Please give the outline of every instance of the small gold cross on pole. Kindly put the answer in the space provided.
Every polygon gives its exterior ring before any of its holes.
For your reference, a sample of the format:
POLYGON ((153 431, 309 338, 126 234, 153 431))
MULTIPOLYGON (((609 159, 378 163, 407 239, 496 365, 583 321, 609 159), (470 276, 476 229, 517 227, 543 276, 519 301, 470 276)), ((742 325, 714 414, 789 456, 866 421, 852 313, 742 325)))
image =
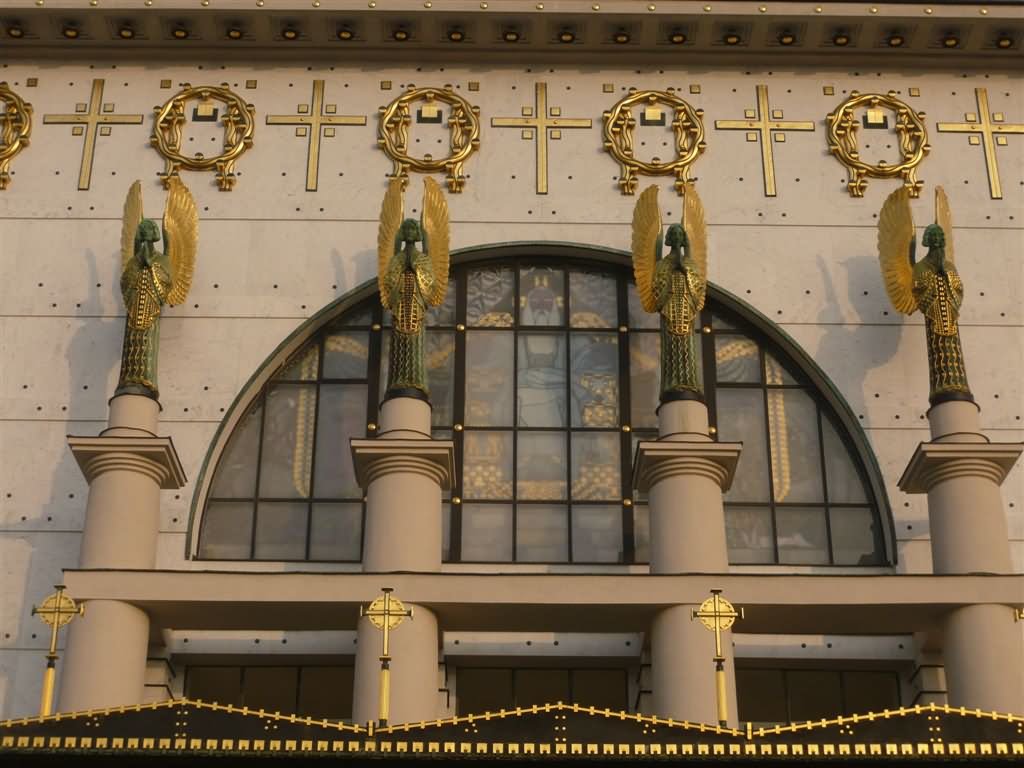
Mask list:
POLYGON ((747 141, 759 141, 761 150, 765 195, 769 197, 776 196, 776 181, 772 141, 785 142, 785 131, 815 131, 814 121, 782 121, 783 113, 781 109, 769 110, 768 87, 759 83, 756 87, 757 103, 756 110, 745 110, 745 120, 715 120, 715 128, 721 130, 747 130, 747 141))
POLYGON ((335 126, 366 125, 366 116, 352 116, 336 115, 337 105, 324 103, 325 80, 313 80, 312 103, 299 105, 297 115, 268 115, 266 119, 267 125, 286 125, 297 126, 296 135, 305 137, 308 131, 308 148, 306 186, 306 191, 316 191, 318 186, 318 174, 321 143, 321 135, 332 138, 335 134, 335 126))
POLYGON ((75 114, 47 114, 43 116, 43 124, 73 124, 73 135, 84 135, 83 149, 78 184, 78 190, 89 190, 98 130, 101 136, 109 135, 111 130, 110 126, 116 124, 143 124, 143 114, 114 114, 114 103, 103 103, 104 79, 93 79, 89 104, 77 104, 75 114))
POLYGON ((561 117, 561 109, 557 107, 549 107, 547 97, 547 83, 537 82, 535 86, 535 103, 533 107, 522 107, 522 117, 494 117, 491 121, 491 127, 522 128, 522 139, 534 139, 536 144, 536 194, 548 194, 548 139, 557 140, 561 138, 561 128, 592 128, 591 119, 561 117))
POLYGON ((380 657, 381 666, 379 692, 379 707, 378 726, 383 727, 387 726, 389 718, 390 672, 390 661, 389 644, 390 632, 397 628, 406 617, 413 618, 413 608, 406 609, 400 600, 392 596, 393 588, 382 588, 382 595, 378 597, 366 608, 360 607, 360 616, 366 616, 373 626, 382 631, 382 653, 380 657))
POLYGON ((721 726, 727 726, 728 714, 725 671, 724 666, 725 658, 722 651, 721 633, 731 628, 737 618, 744 618, 744 611, 741 607, 738 612, 729 601, 722 597, 720 589, 711 589, 712 596, 704 601, 699 608, 693 610, 691 619, 699 619, 704 626, 715 633, 715 666, 718 719, 721 726))
POLYGON ((55 664, 58 659, 57 650, 58 633, 60 628, 66 625, 76 616, 84 615, 84 605, 76 604, 72 598, 64 594, 65 585, 55 585, 55 593, 45 598, 39 607, 33 606, 31 613, 37 616, 51 628, 49 649, 46 656, 47 664, 44 674, 40 708, 40 716, 45 717, 52 713, 55 681, 55 664))

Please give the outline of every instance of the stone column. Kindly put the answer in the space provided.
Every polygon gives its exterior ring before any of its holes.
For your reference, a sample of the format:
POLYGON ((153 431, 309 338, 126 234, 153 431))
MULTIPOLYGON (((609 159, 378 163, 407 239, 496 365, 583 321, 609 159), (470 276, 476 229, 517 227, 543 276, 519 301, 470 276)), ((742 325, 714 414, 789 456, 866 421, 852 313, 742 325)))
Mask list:
MULTIPOLYGON (((649 495, 652 574, 697 573, 728 573, 728 564, 722 492, 730 487, 742 444, 714 442, 709 435, 706 404, 695 399, 664 402, 659 409, 659 439, 638 444, 633 476, 634 488, 649 495)), ((692 612, 707 595, 692 596, 696 603, 666 607, 652 621, 650 639, 652 663, 652 701, 653 715, 712 724, 717 722, 714 664, 714 639, 704 627, 691 619, 692 612)), ((731 632, 724 632, 723 642, 731 724, 737 722, 731 632)))
MULTIPOLYGON (((1020 443, 991 443, 980 431, 977 405, 970 401, 954 400, 933 405, 928 414, 932 440, 918 446, 898 485, 905 493, 927 493, 933 564, 935 574, 1012 573, 1007 524, 999 488, 1024 448, 1020 443)), ((1004 712, 1024 711, 1024 646, 1019 626, 1013 620, 1012 606, 982 602, 952 610, 945 618, 943 651, 949 705, 1004 712)))
MULTIPOLYGON (((128 394, 114 397, 110 403, 108 426, 98 437, 68 437, 69 446, 90 486, 78 566, 85 569, 151 569, 155 566, 161 489, 178 489, 187 482, 170 437, 157 437, 159 404, 149 397, 128 394)), ((142 703, 149 635, 149 617, 140 609, 119 601, 87 600, 85 616, 70 627, 61 679, 59 703, 62 712, 142 703)))
MULTIPOLYGON (((451 440, 440 441, 430 438, 430 405, 426 401, 408 397, 394 397, 383 402, 378 436, 374 439, 351 440, 357 480, 366 491, 367 505, 363 555, 364 573, 433 572, 440 571, 442 544, 442 490, 450 489, 454 478, 454 446, 451 440)), ((433 719, 441 716, 438 688, 439 636, 437 618, 429 608, 405 602, 415 613, 391 634, 391 724, 433 719)), ((363 617, 358 624, 353 713, 357 723, 377 719, 381 640, 380 633, 363 617)), ((391 586, 384 575, 380 587, 391 586)), ((407 596, 395 593, 400 600, 407 596)))

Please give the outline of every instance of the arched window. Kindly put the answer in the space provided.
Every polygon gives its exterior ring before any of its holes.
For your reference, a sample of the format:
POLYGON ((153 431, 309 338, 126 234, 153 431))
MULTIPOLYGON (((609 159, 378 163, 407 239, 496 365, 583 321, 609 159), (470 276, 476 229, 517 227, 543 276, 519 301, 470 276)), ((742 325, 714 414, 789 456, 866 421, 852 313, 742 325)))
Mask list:
MULTIPOLYGON (((645 500, 630 491, 630 469, 636 441, 656 437, 659 378, 658 318, 641 311, 627 261, 622 255, 557 246, 504 248, 455 263, 446 303, 430 312, 427 354, 435 436, 455 439, 458 485, 445 500, 446 562, 645 563, 649 533, 645 500)), ((730 561, 734 564, 886 565, 888 511, 878 474, 861 432, 819 369, 771 323, 727 293, 712 287, 697 333, 711 423, 721 440, 744 442, 736 479, 725 497, 730 561)), ((365 508, 353 472, 348 439, 373 435, 386 372, 389 319, 369 285, 284 345, 228 437, 213 444, 219 456, 211 479, 200 481, 201 522, 195 554, 201 559, 359 562, 365 508)))

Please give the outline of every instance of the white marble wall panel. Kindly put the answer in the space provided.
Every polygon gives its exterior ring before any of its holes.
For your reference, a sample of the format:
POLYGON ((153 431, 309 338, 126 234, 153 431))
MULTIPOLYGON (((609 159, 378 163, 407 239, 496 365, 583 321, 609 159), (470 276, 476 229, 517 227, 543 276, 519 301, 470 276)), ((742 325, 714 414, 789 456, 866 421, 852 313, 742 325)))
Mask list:
POLYGON ((0 648, 30 648, 45 649, 49 642, 49 630, 39 619, 31 616, 31 607, 53 592, 53 586, 62 582, 62 569, 77 561, 80 535, 72 532, 53 533, 0 531, 0 572, 3 576, 4 589, 0 593, 0 648))

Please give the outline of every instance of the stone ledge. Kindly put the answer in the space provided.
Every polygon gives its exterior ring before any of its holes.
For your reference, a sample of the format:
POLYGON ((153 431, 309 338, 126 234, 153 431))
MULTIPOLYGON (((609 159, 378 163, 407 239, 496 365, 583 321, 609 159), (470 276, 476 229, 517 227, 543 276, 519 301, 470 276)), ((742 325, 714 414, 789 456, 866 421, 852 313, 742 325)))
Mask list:
POLYGON ((68 445, 87 481, 91 484, 97 476, 113 469, 128 470, 150 475, 159 485, 161 489, 170 490, 182 488, 186 484, 187 479, 170 437, 98 436, 81 437, 68 435, 68 445))
POLYGON ((350 441, 356 479, 364 491, 370 483, 381 476, 397 472, 409 472, 427 475, 438 483, 442 490, 450 490, 455 480, 454 442, 448 440, 392 439, 379 438, 375 439, 354 439, 350 441))
POLYGON ((929 442, 919 444, 898 483, 898 487, 904 492, 910 494, 926 493, 937 483, 959 477, 975 477, 988 479, 1000 486, 1024 450, 1024 443, 955 443, 929 442))
POLYGON ((640 492, 648 492, 653 485, 667 477, 684 474, 700 475, 713 480, 725 491, 730 489, 743 443, 691 442, 662 440, 658 441, 643 441, 638 444, 633 467, 633 487, 640 492))

